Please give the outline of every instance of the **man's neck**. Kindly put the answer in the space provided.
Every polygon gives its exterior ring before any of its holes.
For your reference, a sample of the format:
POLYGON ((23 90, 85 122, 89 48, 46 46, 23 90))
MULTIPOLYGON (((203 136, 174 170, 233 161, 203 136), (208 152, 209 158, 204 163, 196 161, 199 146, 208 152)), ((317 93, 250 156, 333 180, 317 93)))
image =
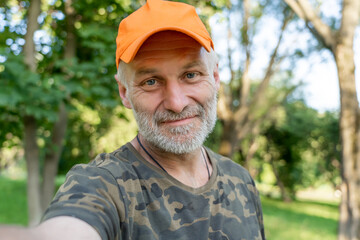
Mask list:
POLYGON ((206 153, 202 153, 203 149, 201 147, 192 152, 184 154, 176 154, 162 151, 158 148, 152 146, 141 137, 141 143, 145 149, 145 150, 140 146, 139 142, 136 138, 131 141, 131 143, 144 159, 155 166, 159 168, 163 168, 167 173, 179 181, 188 186, 195 188, 201 187, 207 183, 209 179, 209 173, 211 176, 212 168, 211 163, 207 157, 206 153))

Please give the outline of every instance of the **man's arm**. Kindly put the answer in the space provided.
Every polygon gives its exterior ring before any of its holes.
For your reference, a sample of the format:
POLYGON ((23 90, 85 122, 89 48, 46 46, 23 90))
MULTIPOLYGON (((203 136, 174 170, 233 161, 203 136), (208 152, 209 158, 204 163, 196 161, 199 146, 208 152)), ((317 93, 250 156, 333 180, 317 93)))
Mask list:
POLYGON ((0 226, 0 239, 13 240, 45 240, 49 239, 56 240, 63 240, 65 239, 70 240, 74 239, 79 240, 101 240, 101 238, 97 231, 90 225, 84 221, 73 217, 65 216, 60 216, 45 221, 38 226, 33 228, 29 228, 13 226, 0 226))

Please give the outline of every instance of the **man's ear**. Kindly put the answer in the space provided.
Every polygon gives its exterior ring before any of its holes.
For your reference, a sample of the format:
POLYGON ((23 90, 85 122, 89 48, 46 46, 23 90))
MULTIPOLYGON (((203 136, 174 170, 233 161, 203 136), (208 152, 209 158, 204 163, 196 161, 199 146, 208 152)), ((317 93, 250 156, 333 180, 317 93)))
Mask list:
POLYGON ((131 109, 132 107, 129 100, 128 101, 127 93, 126 95, 127 91, 126 85, 125 87, 118 78, 117 73, 114 77, 116 80, 118 85, 119 93, 121 99, 123 104, 126 108, 131 109))
POLYGON ((219 75, 218 64, 215 65, 217 66, 215 66, 213 71, 213 75, 215 82, 215 86, 217 90, 217 92, 220 88, 220 79, 219 75))

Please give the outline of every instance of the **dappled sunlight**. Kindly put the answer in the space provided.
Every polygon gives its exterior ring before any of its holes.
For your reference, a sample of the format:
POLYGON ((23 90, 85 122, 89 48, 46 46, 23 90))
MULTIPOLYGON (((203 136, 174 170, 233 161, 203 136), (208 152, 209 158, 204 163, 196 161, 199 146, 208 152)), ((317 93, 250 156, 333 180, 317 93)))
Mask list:
POLYGON ((19 147, 6 148, 6 147, 2 148, 0 151, 0 176, 6 177, 10 179, 22 179, 26 178, 26 166, 24 158, 24 152, 23 148, 19 146, 19 147))
POLYGON ((116 110, 114 116, 112 117, 110 127, 107 131, 107 133, 100 137, 96 140, 97 152, 111 152, 117 149, 121 146, 130 141, 136 136, 137 131, 137 127, 136 122, 132 114, 132 111, 123 107, 119 106, 116 110), (125 117, 119 117, 120 115, 125 117))

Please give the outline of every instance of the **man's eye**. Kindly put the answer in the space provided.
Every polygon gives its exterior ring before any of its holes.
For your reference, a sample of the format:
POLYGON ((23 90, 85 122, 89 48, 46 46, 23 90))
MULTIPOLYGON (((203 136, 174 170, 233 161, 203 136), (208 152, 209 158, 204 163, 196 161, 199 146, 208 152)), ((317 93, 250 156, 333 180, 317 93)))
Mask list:
POLYGON ((146 81, 145 81, 144 85, 146 85, 151 86, 156 84, 156 80, 154 79, 150 79, 146 81))
POLYGON ((191 73, 186 73, 186 78, 191 79, 191 78, 195 78, 197 74, 193 72, 189 72, 191 73))

